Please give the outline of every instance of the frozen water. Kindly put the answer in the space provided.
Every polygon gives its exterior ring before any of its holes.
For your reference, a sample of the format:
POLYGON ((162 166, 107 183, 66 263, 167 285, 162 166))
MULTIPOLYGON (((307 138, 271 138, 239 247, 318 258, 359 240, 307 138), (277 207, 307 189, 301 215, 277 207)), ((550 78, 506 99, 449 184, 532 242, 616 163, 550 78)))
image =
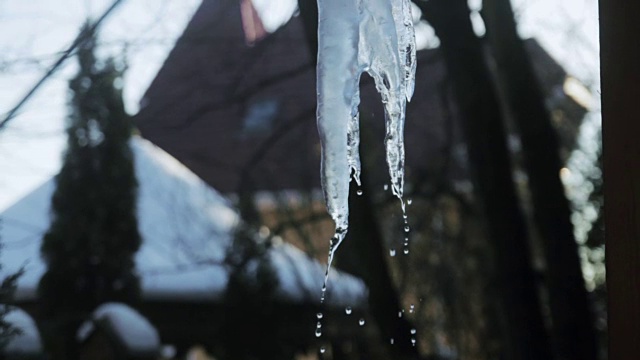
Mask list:
POLYGON ((392 192, 400 198, 403 192, 404 158, 403 130, 404 126, 406 102, 413 95, 415 68, 415 38, 409 0, 318 0, 319 10, 318 89, 318 124, 322 145, 322 181, 328 209, 339 231, 348 228, 348 193, 351 174, 358 183, 360 174, 358 109, 359 101, 359 81, 361 73, 366 71, 373 77, 385 107, 386 127, 385 140, 392 192))
POLYGON ((317 118, 322 148, 322 163, 321 176, 327 208, 336 226, 336 232, 331 241, 329 259, 330 266, 335 252, 346 234, 348 227, 348 204, 349 182, 352 177, 359 185, 361 168, 359 152, 359 81, 362 73, 367 72, 372 76, 385 108, 386 127, 385 146, 393 194, 402 199, 404 175, 404 148, 403 133, 406 103, 413 94, 416 64, 415 51, 415 41, 410 0, 318 0, 319 15, 317 84, 318 100, 317 118))

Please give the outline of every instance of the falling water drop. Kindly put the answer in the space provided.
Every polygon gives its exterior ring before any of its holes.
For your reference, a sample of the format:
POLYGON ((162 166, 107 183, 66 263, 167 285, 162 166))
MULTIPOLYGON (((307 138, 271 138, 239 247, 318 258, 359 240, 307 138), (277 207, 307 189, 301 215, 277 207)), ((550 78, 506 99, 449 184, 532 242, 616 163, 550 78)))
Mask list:
POLYGON ((348 306, 348 307, 345 308, 345 312, 347 315, 351 315, 352 311, 352 308, 348 306))
POLYGON ((416 344, 416 339, 415 338, 411 338, 412 346, 415 346, 416 344))
POLYGON ((415 335, 417 331, 416 331, 415 327, 414 329, 411 329, 411 334, 414 335, 415 335))
POLYGON ((415 305, 413 304, 411 304, 410 307, 410 313, 414 313, 415 309, 415 305))
POLYGON ((317 324, 316 328, 319 329, 321 329, 322 326, 320 321, 318 321, 317 324))
POLYGON ((395 257, 396 255, 396 250, 394 249, 390 249, 389 253, 391 257, 395 257))
POLYGON ((407 248, 406 247, 403 251, 404 254, 407 255, 409 254, 409 249, 407 248))
POLYGON ((319 328, 317 328, 315 332, 315 336, 319 338, 320 336, 321 338, 322 332, 320 328, 319 328))
POLYGON ((317 317, 318 319, 322 319, 323 317, 323 315, 320 311, 318 314, 317 312, 317 317))
POLYGON ((403 312, 404 311, 398 311, 398 317, 401 318, 402 318, 403 312))
POLYGON ((390 344, 393 345, 394 343, 394 338, 390 338, 390 344))
POLYGON ((358 196, 361 196, 363 193, 363 191, 359 189, 358 189, 356 193, 357 193, 358 196))
POLYGON ((384 184, 384 191, 387 191, 388 189, 388 184, 384 184))
POLYGON ((324 346, 320 347, 320 353, 324 354, 326 350, 324 346))
POLYGON ((409 225, 405 225, 404 227, 404 231, 408 233, 409 231, 410 233, 410 229, 409 225))
POLYGON ((408 199, 407 202, 408 205, 411 205, 412 203, 412 199, 408 199))
POLYGON ((359 325, 362 326, 364 326, 365 322, 365 321, 362 317, 359 321, 359 325))

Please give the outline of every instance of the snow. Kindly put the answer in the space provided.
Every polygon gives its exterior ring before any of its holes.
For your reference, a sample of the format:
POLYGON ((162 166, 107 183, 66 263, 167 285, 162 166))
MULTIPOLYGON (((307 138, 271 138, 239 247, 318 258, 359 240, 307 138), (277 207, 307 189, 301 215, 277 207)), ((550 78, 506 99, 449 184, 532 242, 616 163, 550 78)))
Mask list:
POLYGON ((5 321, 11 324, 16 328, 20 330, 20 333, 11 339, 4 351, 5 354, 9 354, 17 356, 34 356, 42 354, 42 345, 40 336, 36 325, 33 319, 24 311, 18 308, 14 308, 6 314, 5 321))
POLYGON ((79 341, 84 341, 93 333, 96 327, 105 328, 104 330, 115 337, 119 344, 122 344, 125 350, 128 355, 140 355, 155 354, 159 353, 161 347, 159 334, 149 321, 137 312, 125 304, 117 303, 105 303, 97 308, 92 315, 92 319, 84 324, 79 328, 77 336, 79 341))
MULTIPOLYGON (((297 302, 308 301, 317 301, 317 291, 323 284, 325 269, 320 263, 312 260, 300 250, 289 244, 285 243, 274 246, 269 254, 270 261, 274 266, 280 283, 275 295, 283 299, 293 300, 297 302), (308 261, 298 261, 304 258, 308 261)), ((367 290, 361 282, 349 275, 338 272, 332 272, 329 277, 332 284, 338 284, 328 289, 327 294, 328 303, 337 307, 343 307, 358 304, 363 304, 367 302, 368 294, 367 290)))
MULTIPOLYGON (((135 158, 135 169, 139 184, 138 209, 139 228, 144 242, 136 256, 137 271, 140 275, 143 297, 148 300, 191 301, 219 301, 225 293, 229 277, 228 270, 223 261, 239 218, 227 200, 174 158, 148 141, 135 136, 131 142, 135 158)), ((4 246, 0 254, 1 271, 0 278, 25 266, 25 274, 18 279, 17 299, 33 299, 38 282, 45 270, 39 251, 42 235, 48 228, 50 200, 55 187, 55 180, 51 179, 0 214, 0 238, 4 246)), ((278 291, 282 297, 297 301, 318 301, 310 293, 317 290, 322 281, 321 266, 291 245, 275 246, 271 257, 278 268, 280 287, 278 291)), ((366 301, 366 289, 361 280, 345 275, 337 275, 335 293, 345 297, 338 299, 335 295, 333 300, 341 304, 346 301, 353 305, 361 304, 366 301)))
POLYGON ((404 148, 403 133, 406 103, 413 95, 416 64, 416 49, 410 0, 319 0, 319 39, 317 77, 318 107, 317 118, 322 148, 322 161, 321 178, 328 210, 336 226, 336 232, 330 243, 329 268, 336 249, 343 240, 348 228, 348 197, 351 174, 358 184, 361 168, 359 154, 359 82, 361 74, 366 71, 373 77, 385 108, 386 128, 385 145, 393 195, 402 199, 404 176, 404 148))

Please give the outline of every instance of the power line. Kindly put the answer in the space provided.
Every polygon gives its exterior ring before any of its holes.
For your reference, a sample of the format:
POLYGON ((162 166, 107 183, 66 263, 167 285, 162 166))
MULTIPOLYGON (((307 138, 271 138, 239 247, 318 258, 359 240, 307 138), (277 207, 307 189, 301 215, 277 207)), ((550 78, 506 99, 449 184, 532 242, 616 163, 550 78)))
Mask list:
POLYGON ((5 127, 7 123, 13 119, 21 107, 24 106, 35 93, 57 70, 72 54, 74 50, 85 42, 96 30, 99 26, 124 0, 115 0, 99 18, 87 28, 83 29, 68 48, 64 51, 60 57, 49 69, 44 75, 6 115, 4 119, 0 123, 0 131, 5 127))

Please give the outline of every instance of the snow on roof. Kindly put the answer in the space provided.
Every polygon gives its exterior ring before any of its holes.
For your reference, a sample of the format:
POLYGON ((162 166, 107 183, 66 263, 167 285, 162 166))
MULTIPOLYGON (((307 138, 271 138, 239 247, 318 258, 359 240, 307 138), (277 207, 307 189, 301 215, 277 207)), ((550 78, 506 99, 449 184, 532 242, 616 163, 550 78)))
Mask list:
POLYGON ((20 331, 16 336, 12 337, 3 353, 19 356, 33 356, 41 354, 43 350, 40 336, 36 325, 34 321, 24 310, 17 308, 12 308, 6 315, 4 320, 12 325, 20 331))
POLYGON ((99 327, 103 326, 109 328, 104 330, 109 332, 125 349, 128 356, 139 355, 158 354, 161 346, 159 335, 157 331, 149 321, 136 311, 127 305, 120 303, 105 303, 97 308, 93 313, 91 321, 84 322, 79 329, 77 336, 79 341, 84 341, 93 333, 97 326, 99 327))
MULTIPOLYGON (((139 183, 138 206, 139 229, 143 239, 141 248, 137 255, 137 271, 141 275, 143 295, 146 299, 158 299, 188 301, 201 300, 219 300, 224 293, 228 280, 228 269, 224 266, 223 261, 239 218, 227 200, 174 158, 148 141, 135 136, 131 142, 135 157, 135 168, 139 183)), ((4 246, 0 252, 1 276, 12 273, 24 265, 26 272, 18 281, 17 298, 34 298, 37 284, 45 269, 39 254, 41 239, 49 224, 50 199, 55 188, 55 182, 53 178, 48 181, 0 214, 1 223, 0 238, 4 246)), ((322 266, 291 245, 283 244, 272 248, 270 258, 278 273, 279 285, 276 293, 286 300, 318 302, 324 271, 322 266)), ((363 304, 366 300, 367 292, 363 282, 354 277, 332 271, 328 299, 329 303, 338 306, 363 304)))

